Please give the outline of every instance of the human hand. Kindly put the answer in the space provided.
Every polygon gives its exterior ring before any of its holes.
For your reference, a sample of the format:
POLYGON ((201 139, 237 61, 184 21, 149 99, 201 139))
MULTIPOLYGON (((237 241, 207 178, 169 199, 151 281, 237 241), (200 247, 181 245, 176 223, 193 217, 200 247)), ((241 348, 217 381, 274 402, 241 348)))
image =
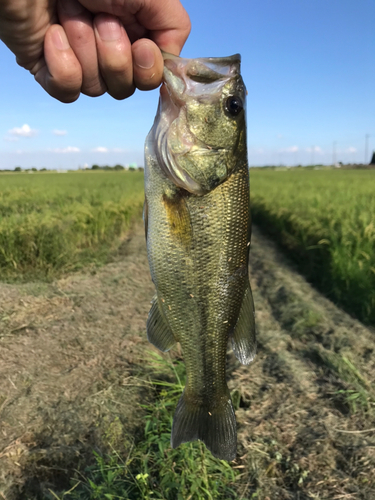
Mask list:
POLYGON ((190 32, 190 20, 179 0, 0 0, 0 38, 16 56, 18 64, 30 71, 38 82, 50 95, 63 102, 74 102, 81 93, 95 97, 107 92, 116 99, 123 99, 132 95, 135 89, 148 90, 156 88, 161 82, 163 69, 163 59, 159 49, 178 55, 190 32))

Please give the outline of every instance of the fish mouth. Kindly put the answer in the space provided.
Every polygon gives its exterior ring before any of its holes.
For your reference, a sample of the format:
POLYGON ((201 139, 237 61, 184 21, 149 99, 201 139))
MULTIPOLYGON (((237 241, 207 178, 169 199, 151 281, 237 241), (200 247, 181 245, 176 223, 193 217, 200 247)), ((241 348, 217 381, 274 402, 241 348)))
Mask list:
POLYGON ((212 57, 188 59, 165 52, 161 50, 164 61, 164 66, 166 70, 165 78, 168 80, 168 75, 171 73, 176 76, 184 74, 189 78, 199 83, 210 83, 214 81, 224 79, 240 73, 241 55, 238 53, 230 56, 220 57, 212 57))
POLYGON ((214 99, 218 92, 219 92, 225 81, 237 74, 240 75, 240 70, 241 58, 240 54, 224 57, 213 57, 190 59, 183 58, 162 51, 164 62, 163 79, 170 97, 177 106, 181 106, 186 100, 186 96, 191 96, 202 95, 208 99, 210 98, 214 99))

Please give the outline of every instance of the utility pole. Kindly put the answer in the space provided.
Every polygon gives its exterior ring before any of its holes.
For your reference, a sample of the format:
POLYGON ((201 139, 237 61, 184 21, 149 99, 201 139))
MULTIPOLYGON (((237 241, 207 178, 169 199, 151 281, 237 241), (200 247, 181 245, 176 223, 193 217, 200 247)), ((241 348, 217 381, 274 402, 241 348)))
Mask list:
POLYGON ((367 164, 368 158, 368 140, 370 136, 371 135, 367 134, 365 136, 365 159, 364 164, 367 164))
POLYGON ((337 141, 333 141, 332 159, 332 165, 335 166, 336 164, 336 149, 337 141))

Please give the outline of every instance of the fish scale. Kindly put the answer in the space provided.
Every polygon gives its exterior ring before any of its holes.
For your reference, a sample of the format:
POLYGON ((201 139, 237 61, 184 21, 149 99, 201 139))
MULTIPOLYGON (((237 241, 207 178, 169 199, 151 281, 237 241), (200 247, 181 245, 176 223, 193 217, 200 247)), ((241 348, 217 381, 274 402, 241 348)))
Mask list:
POLYGON ((255 355, 254 311, 248 275, 248 261, 250 234, 249 184, 246 142, 245 111, 240 109, 238 116, 230 116, 224 105, 230 99, 242 104, 245 100, 245 88, 239 73, 239 56, 191 60, 165 55, 165 79, 168 94, 162 89, 158 113, 145 145, 145 220, 148 256, 151 274, 156 290, 147 324, 148 339, 163 352, 169 350, 176 341, 181 343, 188 381, 177 407, 172 430, 172 446, 195 439, 201 439, 216 457, 233 460, 236 453, 236 424, 225 373, 228 340, 231 336, 234 353, 244 363, 249 363, 255 355), (224 125, 209 123, 205 126, 207 113, 213 115, 224 125), (190 61, 200 61, 193 74, 189 75, 190 61), (191 131, 201 132, 194 147, 191 131), (205 100, 197 106, 200 96, 199 89, 205 94, 205 100), (209 84, 211 93, 206 90, 209 84))

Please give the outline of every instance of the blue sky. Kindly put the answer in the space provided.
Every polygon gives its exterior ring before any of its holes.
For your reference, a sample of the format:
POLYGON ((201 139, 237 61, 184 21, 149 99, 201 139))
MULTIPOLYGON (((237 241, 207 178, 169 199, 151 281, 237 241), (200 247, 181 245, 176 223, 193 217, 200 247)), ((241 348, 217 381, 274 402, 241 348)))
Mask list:
MULTIPOLYGON (((242 56, 242 72, 248 91, 248 140, 250 165, 332 163, 334 141, 337 161, 363 162, 365 154, 365 135, 369 133, 367 161, 375 147, 375 0, 239 0, 232 2, 221 0, 182 0, 192 20, 192 32, 181 55, 187 57, 222 56, 240 52, 242 56)), ((92 99, 82 95, 76 103, 62 104, 47 95, 27 72, 16 65, 13 54, 0 41, 0 169, 21 167, 74 168, 88 164, 143 163, 143 144, 156 112, 158 91, 137 93, 128 100, 119 102, 107 96, 92 99)))

